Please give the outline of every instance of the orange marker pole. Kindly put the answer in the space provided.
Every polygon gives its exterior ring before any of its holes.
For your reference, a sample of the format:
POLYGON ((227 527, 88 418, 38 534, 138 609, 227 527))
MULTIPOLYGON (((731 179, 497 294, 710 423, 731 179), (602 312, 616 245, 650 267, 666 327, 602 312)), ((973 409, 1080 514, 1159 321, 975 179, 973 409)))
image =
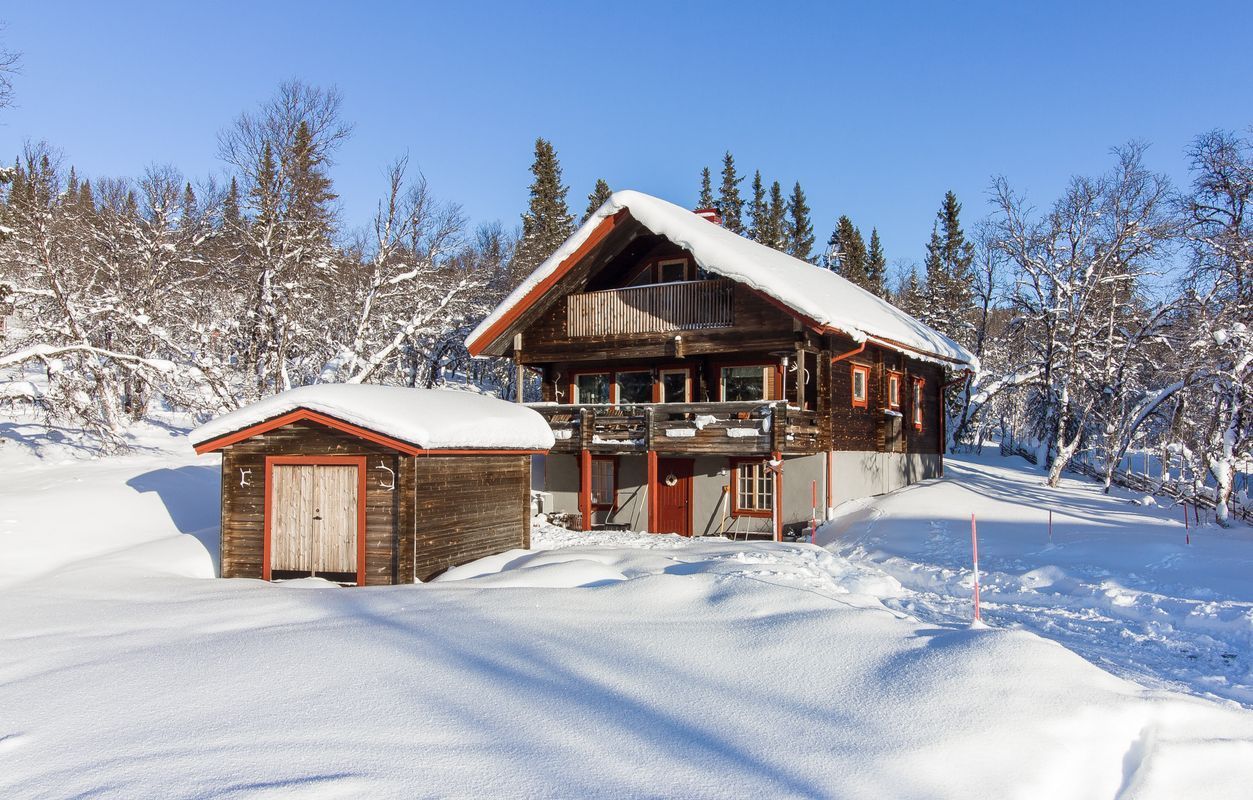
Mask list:
POLYGON ((974 580, 974 617, 975 621, 981 621, 979 580, 978 553, 977 540, 977 531, 975 515, 972 512, 971 521, 974 580))

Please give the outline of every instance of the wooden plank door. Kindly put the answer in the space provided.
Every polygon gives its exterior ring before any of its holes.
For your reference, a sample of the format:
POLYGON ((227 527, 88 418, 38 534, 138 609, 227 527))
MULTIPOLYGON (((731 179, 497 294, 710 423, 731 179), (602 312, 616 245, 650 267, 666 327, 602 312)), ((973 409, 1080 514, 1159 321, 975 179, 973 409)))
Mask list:
POLYGON ((272 472, 271 570, 274 571, 307 572, 311 571, 314 531, 314 484, 316 467, 312 465, 276 465, 272 472))
POLYGON ((657 486, 651 488, 656 492, 658 533, 675 533, 686 536, 692 536, 692 509, 693 459, 659 458, 657 462, 657 486))
POLYGON ((350 465, 296 464, 275 464, 271 476, 270 572, 316 574, 326 573, 356 574, 359 501, 358 467, 350 465))
POLYGON ((312 569, 313 573, 357 573, 358 474, 356 466, 320 465, 315 467, 314 496, 314 547, 312 557, 312 569))

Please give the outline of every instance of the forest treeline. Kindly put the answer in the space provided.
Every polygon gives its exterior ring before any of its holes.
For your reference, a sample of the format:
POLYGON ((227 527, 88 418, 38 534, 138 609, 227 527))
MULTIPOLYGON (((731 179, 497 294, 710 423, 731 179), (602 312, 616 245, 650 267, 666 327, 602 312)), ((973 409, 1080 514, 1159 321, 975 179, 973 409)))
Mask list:
MULTIPOLYGON (((553 144, 537 139, 528 204, 516 228, 496 222, 474 225, 400 158, 387 169, 374 216, 362 230, 340 218, 330 171, 337 150, 351 134, 337 92, 290 81, 259 108, 242 114, 219 135, 220 176, 191 180, 172 166, 151 167, 134 180, 81 176, 52 146, 31 142, 0 178, 0 312, 7 321, 0 344, 0 365, 10 377, 0 395, 93 430, 116 445, 126 424, 160 406, 205 413, 238 406, 282 389, 322 381, 375 382, 424 387, 459 380, 511 398, 516 390, 509 364, 469 359, 462 342, 470 329, 577 227, 553 144), (23 370, 37 370, 45 381, 23 383, 23 370)), ((930 240, 919 244, 921 271, 904 258, 893 279, 877 228, 866 238, 847 214, 834 219, 825 247, 815 248, 815 227, 803 188, 740 174, 731 153, 725 153, 717 187, 708 168, 700 170, 696 207, 718 207, 726 228, 846 276, 960 342, 979 357, 982 369, 948 393, 949 434, 954 447, 972 447, 989 436, 1034 451, 1054 484, 1075 457, 1102 466, 1108 481, 1129 450, 1152 450, 1162 465, 1183 463, 1190 478, 1215 496, 1221 514, 1253 456, 1250 411, 1253 394, 1253 237, 1246 208, 1253 195, 1253 146, 1247 133, 1216 131, 1199 135, 1189 150, 1191 182, 1177 187, 1147 165, 1145 147, 1135 143, 1113 150, 1107 172, 1074 178, 1053 203, 1034 207, 1002 177, 992 181, 990 210, 965 230, 962 205, 951 191, 940 200, 930 240)), ((609 183, 599 179, 587 196, 584 220, 611 194, 609 183)))

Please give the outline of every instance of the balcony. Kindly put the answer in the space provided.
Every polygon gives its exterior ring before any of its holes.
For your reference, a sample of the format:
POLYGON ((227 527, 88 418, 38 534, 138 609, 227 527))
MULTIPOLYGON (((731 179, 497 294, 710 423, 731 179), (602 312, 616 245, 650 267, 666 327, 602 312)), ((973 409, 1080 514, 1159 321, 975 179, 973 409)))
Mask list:
POLYGON ((659 333, 733 326, 734 308, 734 284, 731 280, 717 279, 659 284, 575 294, 567 297, 567 333, 571 338, 630 334, 659 333))
POLYGON ((794 454, 820 452, 823 448, 816 412, 799 410, 780 401, 750 401, 742 402, 640 404, 636 405, 586 405, 530 404, 551 424, 556 440, 552 453, 576 453, 583 450, 604 454, 644 453, 650 450, 667 454, 767 456, 775 452, 794 454))

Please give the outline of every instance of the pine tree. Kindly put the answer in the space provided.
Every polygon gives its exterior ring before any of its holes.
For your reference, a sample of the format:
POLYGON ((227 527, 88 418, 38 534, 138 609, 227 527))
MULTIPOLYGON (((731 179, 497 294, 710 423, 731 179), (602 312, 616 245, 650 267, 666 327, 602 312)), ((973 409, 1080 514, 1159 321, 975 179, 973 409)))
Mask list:
POLYGON ((923 321, 959 342, 968 343, 971 331, 970 316, 973 292, 973 276, 971 271, 974 255, 973 244, 966 239, 960 223, 961 204, 950 190, 945 196, 930 238, 925 259, 926 283, 924 292, 925 304, 921 317, 923 321))
POLYGON ((867 277, 870 285, 870 290, 882 297, 886 296, 886 260, 878 233, 876 228, 872 228, 872 233, 870 241, 866 264, 867 277))
POLYGON ((223 201, 222 212, 222 229, 227 230, 237 230, 241 222, 240 197, 237 179, 232 175, 228 191, 223 201))
POLYGON ((771 187, 767 216, 768 223, 763 243, 777 250, 784 250, 786 246, 786 231, 785 233, 787 203, 784 199, 779 182, 774 180, 771 187))
POLYGON ((278 216, 278 170, 271 143, 267 140, 263 144, 257 164, 255 181, 250 191, 252 207, 257 210, 255 222, 258 229, 275 224, 278 216))
POLYGON ((607 201, 612 193, 611 189, 607 182, 603 179, 598 178, 592 193, 588 195, 588 205, 582 220, 584 222, 607 201))
POLYGON ((516 250, 510 273, 515 282, 528 274, 559 247, 574 231, 573 217, 569 212, 567 204, 568 187, 561 184, 562 173, 556 152, 551 142, 538 137, 535 143, 535 159, 530 169, 534 178, 529 190, 530 197, 528 211, 522 215, 522 234, 516 250))
POLYGON ((923 290, 916 267, 911 267, 909 275, 901 281, 901 285, 894 300, 896 305, 910 315, 920 319, 925 301, 923 290))
POLYGON ((768 217, 768 207, 766 201, 764 186, 759 171, 755 171, 751 187, 752 195, 748 208, 748 214, 750 227, 747 233, 748 237, 758 242, 763 242, 769 222, 768 217))
POLYGON ((860 287, 873 291, 867 272, 867 255, 863 237, 847 215, 840 217, 828 243, 828 267, 860 287))
POLYGON ((191 184, 188 182, 185 184, 181 207, 181 221, 183 225, 190 225, 197 217, 197 199, 195 193, 191 184))
POLYGON ((737 176, 733 157, 729 151, 724 155, 722 175, 717 204, 723 220, 723 227, 738 234, 744 231, 742 215, 743 203, 739 190, 739 184, 743 179, 737 176))
POLYGON ((699 195, 697 209, 703 209, 715 208, 715 204, 711 184, 711 174, 708 167, 703 167, 701 175, 701 186, 699 195))
POLYGON ((333 212, 330 204, 337 198, 331 190, 331 181, 326 172, 326 157, 315 147, 308 123, 302 120, 297 128, 289 156, 289 163, 284 166, 288 177, 290 196, 287 212, 291 220, 305 227, 304 235, 329 242, 333 212))
POLYGON ((805 195, 799 183, 796 182, 787 206, 788 219, 785 225, 785 236, 786 250, 790 255, 803 260, 810 260, 815 239, 813 226, 809 216, 810 212, 805 195))

